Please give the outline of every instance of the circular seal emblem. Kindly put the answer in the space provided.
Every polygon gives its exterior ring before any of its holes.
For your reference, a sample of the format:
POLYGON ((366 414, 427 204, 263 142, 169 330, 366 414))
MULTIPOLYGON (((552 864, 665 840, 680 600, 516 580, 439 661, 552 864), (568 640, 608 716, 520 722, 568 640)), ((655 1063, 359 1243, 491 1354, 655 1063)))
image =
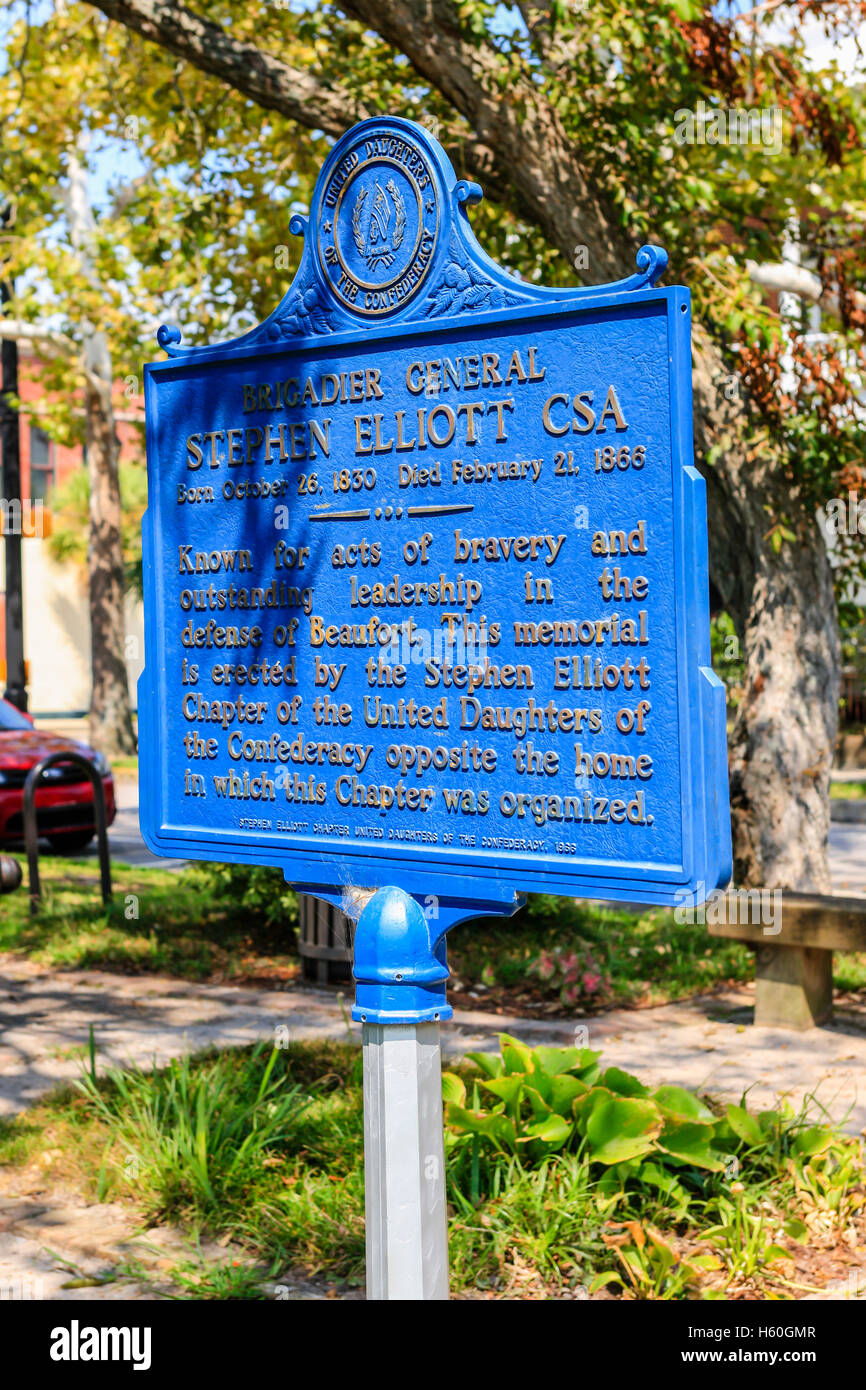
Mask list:
POLYGON ((344 307, 366 316, 381 316, 395 311, 417 294, 432 264, 439 224, 439 203, 437 185, 429 159, 418 145, 401 135, 367 133, 343 152, 327 179, 321 196, 316 242, 321 269, 335 297, 344 307))

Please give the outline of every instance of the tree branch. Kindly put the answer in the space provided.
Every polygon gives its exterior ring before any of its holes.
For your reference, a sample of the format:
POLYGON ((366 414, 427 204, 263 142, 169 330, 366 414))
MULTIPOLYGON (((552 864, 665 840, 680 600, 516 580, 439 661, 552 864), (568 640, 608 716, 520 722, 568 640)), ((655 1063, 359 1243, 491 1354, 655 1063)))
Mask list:
POLYGON ((561 26, 558 30, 553 14, 553 6, 549 0, 518 0, 518 8, 527 30, 532 48, 544 62, 554 69, 560 69, 574 60, 577 42, 576 28, 566 31, 561 26))
POLYGON ((88 384, 95 389, 102 390, 104 384, 101 377, 94 374, 84 360, 80 345, 63 333, 38 324, 0 315, 0 340, 9 340, 32 343, 48 356, 73 363, 79 368, 88 384))
MULTIPOLYGON (((618 216, 587 177, 580 154, 532 76, 504 68, 502 56, 493 46, 465 34, 452 0, 341 0, 342 12, 373 30, 408 58, 417 73, 443 96, 467 122, 471 133, 456 167, 474 174, 495 199, 491 181, 516 192, 522 211, 571 262, 577 246, 587 247, 593 280, 612 281, 633 272, 636 247, 620 227, 618 216)), ((235 39, 219 26, 168 0, 87 0, 106 15, 224 81, 245 96, 306 126, 338 136, 351 121, 366 114, 346 95, 250 45, 235 39)), ((726 368, 717 349, 695 323, 697 453, 706 455, 718 431, 733 428, 717 383, 726 368)), ((738 519, 728 516, 730 534, 737 535, 738 519)), ((732 496, 719 494, 718 506, 732 496)))
MULTIPOLYGON (((831 287, 826 286, 815 272, 791 262, 757 264, 753 261, 747 261, 746 270, 752 282, 766 289, 793 295, 816 305, 836 318, 843 317, 838 293, 831 287)), ((866 310, 866 293, 856 290, 850 293, 856 309, 866 310)))
POLYGON ((325 134, 338 138, 350 125, 371 113, 348 92, 324 84, 308 70, 295 67, 253 45, 236 39, 221 26, 170 0, 92 0, 93 5, 108 17, 227 84, 265 109, 274 110, 308 128, 321 129, 325 134))
MULTIPOLYGON (((274 111, 310 130, 320 130, 332 138, 339 138, 350 125, 372 114, 351 92, 322 82, 308 69, 297 68, 247 42, 236 39, 222 27, 169 0, 87 0, 109 18, 220 80, 263 108, 274 111)), ((465 136, 443 143, 458 172, 481 183, 491 200, 507 202, 515 193, 510 165, 495 150, 495 145, 468 130, 465 136)), ((377 23, 360 16, 371 28, 378 29, 377 23)), ((534 219, 534 211, 527 205, 526 214, 534 219)))
POLYGON ((612 281, 633 271, 635 249, 621 231, 617 213, 601 191, 587 177, 579 150, 566 134, 542 87, 526 72, 505 68, 501 54, 489 43, 477 41, 465 32, 453 0, 341 0, 342 11, 371 27, 409 59, 416 71, 456 107, 483 145, 494 151, 498 167, 510 178, 525 210, 571 262, 579 245, 588 247, 594 276, 612 281))
POLYGON ((0 339, 31 342, 39 345, 53 357, 70 360, 79 356, 80 352, 79 346, 65 334, 45 327, 22 320, 0 315, 0 339))

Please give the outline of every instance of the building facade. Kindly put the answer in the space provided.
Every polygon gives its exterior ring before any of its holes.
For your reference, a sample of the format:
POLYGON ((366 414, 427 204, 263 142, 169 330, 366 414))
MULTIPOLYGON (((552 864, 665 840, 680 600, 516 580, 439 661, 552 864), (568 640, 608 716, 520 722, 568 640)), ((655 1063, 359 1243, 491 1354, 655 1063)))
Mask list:
MULTIPOLYGON (((40 361, 23 343, 19 349, 20 440, 23 625, 29 711, 35 716, 84 714, 89 708, 91 688, 89 607, 85 566, 74 562, 58 563, 50 553, 49 539, 55 524, 52 504, 55 493, 75 472, 86 469, 85 448, 64 446, 51 440, 39 422, 39 408, 47 396, 40 382, 40 361)), ((114 395, 121 461, 143 463, 142 400, 129 400, 119 385, 114 395)), ((135 685, 143 665, 143 616, 140 600, 127 596, 124 640, 132 703, 135 708, 135 685)), ((6 687, 5 644, 6 606, 5 581, 5 539, 0 535, 0 679, 6 687)), ((0 519, 4 531, 17 524, 15 510, 5 501, 0 519)))

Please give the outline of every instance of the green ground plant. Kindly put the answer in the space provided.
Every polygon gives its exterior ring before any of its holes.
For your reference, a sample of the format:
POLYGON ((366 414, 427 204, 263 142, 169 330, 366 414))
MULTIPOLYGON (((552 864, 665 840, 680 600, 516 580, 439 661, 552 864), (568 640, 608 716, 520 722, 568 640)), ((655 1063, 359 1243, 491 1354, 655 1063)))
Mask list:
POLYGON ((174 1059, 167 1068, 148 1071, 112 1069, 106 1077, 107 1085, 98 1084, 94 1062, 78 1087, 125 1152, 124 1167, 133 1179, 141 1182, 164 1210, 189 1212, 204 1221, 214 1220, 220 1204, 231 1200, 274 1155, 291 1147, 292 1136, 311 1100, 285 1071, 274 1074, 279 1052, 273 1048, 265 1060, 263 1045, 256 1048, 241 1072, 226 1065, 220 1056, 195 1068, 187 1058, 174 1059))
POLYGON ((448 933, 449 964, 459 984, 468 990, 507 991, 509 998, 524 996, 526 1003, 559 1004, 564 1012, 593 1012, 613 1004, 661 1003, 753 977, 752 953, 740 943, 711 937, 704 927, 677 923, 672 912, 657 907, 634 911, 614 904, 602 904, 533 894, 523 909, 506 921, 469 921, 448 933))
MULTIPOLYGON (((672 1085, 650 1089, 587 1049, 530 1048, 503 1034, 499 1055, 476 1054, 444 1076, 451 1280, 456 1295, 546 1297, 614 1292, 632 1298, 728 1297, 746 1287, 790 1298, 799 1291, 792 1272, 798 1250, 813 1240, 837 1241, 840 1231, 863 1228, 864 1170, 859 1143, 812 1116, 783 1107, 754 1114, 744 1103, 723 1107, 672 1085)), ((262 1282, 291 1267, 350 1286, 363 1282, 364 1234, 362 1079, 360 1050, 351 1044, 297 1043, 281 1050, 260 1046, 178 1059, 164 1069, 112 1071, 92 1077, 86 1064, 79 1084, 48 1098, 21 1116, 0 1123, 0 1161, 10 1172, 36 1163, 44 1182, 44 1154, 56 1155, 57 1175, 78 1184, 90 1197, 131 1203, 144 1221, 172 1222, 186 1234, 191 1258, 179 1260, 174 1282, 183 1297, 260 1298, 262 1282), (244 1253, 243 1262, 218 1266, 200 1253, 203 1240, 233 1241, 244 1253)))
POLYGON ((600 1054, 584 1048, 531 1048, 503 1033, 498 1054, 472 1053, 466 1060, 476 1071, 446 1073, 443 1081, 452 1188, 476 1207, 496 1198, 518 1169, 582 1169, 584 1215, 594 1218, 597 1236, 616 1255, 617 1265, 594 1274, 591 1290, 618 1282, 634 1297, 716 1296, 750 1281, 772 1280, 783 1291, 799 1244, 815 1228, 814 1213, 822 1213, 825 1234, 862 1220, 866 1192, 861 1146, 828 1123, 815 1123, 816 1102, 796 1112, 787 1104, 755 1113, 745 1103, 723 1107, 675 1085, 649 1089, 638 1078, 615 1067, 602 1068, 600 1054), (795 1209, 813 1214, 811 1229, 795 1209))

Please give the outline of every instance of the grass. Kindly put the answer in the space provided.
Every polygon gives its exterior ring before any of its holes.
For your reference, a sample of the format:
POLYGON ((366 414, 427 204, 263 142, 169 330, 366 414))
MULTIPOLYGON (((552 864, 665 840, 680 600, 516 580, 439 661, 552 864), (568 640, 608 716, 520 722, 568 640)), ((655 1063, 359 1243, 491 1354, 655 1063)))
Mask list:
POLYGON ((830 799, 857 800, 866 798, 866 783, 859 781, 848 782, 833 780, 830 784, 830 799))
MULTIPOLYGON (((5 897, 0 910, 0 951, 19 953, 53 968, 98 968, 134 974, 147 971, 199 981, 230 981, 279 986, 301 975, 296 946, 297 899, 276 869, 200 864, 179 872, 112 864, 114 899, 106 910, 99 897, 96 862, 46 856, 39 859, 44 901, 36 918, 30 918, 26 881, 20 890, 5 897)), ((455 1002, 541 1015, 590 1013, 612 1005, 654 1005, 753 979, 753 954, 744 944, 710 936, 703 927, 677 923, 672 912, 657 907, 635 912, 612 905, 535 895, 513 919, 472 919, 449 932, 448 953, 455 1002)), ((852 991, 866 986, 866 955, 833 954, 836 986, 852 991)))
POLYGON ((270 912, 250 910, 247 901, 222 892, 218 883, 205 883, 196 869, 179 872, 112 863, 113 900, 107 909, 100 901, 97 860, 77 860, 46 855, 39 858, 43 900, 37 917, 30 918, 25 861, 23 887, 4 898, 0 907, 0 951, 24 954, 40 963, 57 968, 99 968, 130 973, 152 971, 199 981, 238 979, 261 981, 291 979, 299 972, 293 937, 297 911, 295 895, 286 890, 273 892, 270 912))
MULTIPOLYGON (((309 1042, 270 1052, 257 1046, 177 1060, 164 1070, 114 1072, 56 1092, 17 1118, 0 1121, 0 1163, 10 1172, 38 1171, 41 1183, 63 1180, 92 1199, 126 1202, 143 1220, 175 1223, 185 1234, 192 1258, 178 1260, 171 1277, 190 1298, 261 1298, 261 1283, 290 1268, 353 1287, 364 1281, 364 1229, 362 1084, 360 1050, 348 1044, 309 1042), (199 1252, 202 1239, 231 1242, 245 1254, 242 1262, 210 1263, 199 1252)), ((798 1248, 809 1243, 834 1247, 863 1220, 863 1167, 856 1140, 844 1140, 807 1163, 792 1163, 790 1135, 802 1132, 803 1118, 791 1116, 779 1124, 779 1144, 744 1154, 736 1175, 675 1166, 677 1182, 634 1181, 625 1167, 601 1169, 578 1150, 533 1162, 474 1148, 468 1136, 449 1131, 446 1145, 452 1290, 463 1296, 541 1298, 612 1284, 636 1297, 698 1297, 695 1270, 704 1261, 705 1295, 793 1297, 798 1248)), ((470 1084, 480 1076, 467 1062, 457 1070, 470 1084)))
POLYGON ((866 953, 833 953, 833 967, 834 985, 836 989, 847 992, 855 992, 866 988, 866 953))
POLYGON ((139 766, 139 758, 137 754, 131 755, 116 756, 111 759, 111 765, 113 773, 119 773, 138 776, 139 766))
POLYGON ((249 1176, 268 1164, 270 1154, 291 1149, 311 1099, 284 1069, 274 1071, 279 1053, 274 1049, 266 1059, 258 1047, 239 1069, 221 1056, 191 1068, 187 1059, 173 1060, 166 1069, 147 1072, 113 1070, 109 1087, 100 1087, 91 1074, 81 1082, 95 1115, 114 1136, 122 1152, 124 1172, 139 1185, 155 1211, 189 1213, 209 1222, 218 1219, 219 1207, 242 1195, 249 1176))
POLYGON ((14 1120, 0 1120, 0 1167, 33 1168, 81 1189, 90 1200, 126 1200, 149 1221, 172 1221, 196 1235, 200 1230, 240 1242, 252 1257, 302 1266, 313 1273, 326 1268, 330 1277, 358 1282, 364 1271, 362 1093, 359 1049, 346 1044, 312 1043, 266 1052, 256 1046, 178 1060, 163 1070, 113 1072, 93 1085, 84 1073, 80 1088, 62 1088, 14 1120))

